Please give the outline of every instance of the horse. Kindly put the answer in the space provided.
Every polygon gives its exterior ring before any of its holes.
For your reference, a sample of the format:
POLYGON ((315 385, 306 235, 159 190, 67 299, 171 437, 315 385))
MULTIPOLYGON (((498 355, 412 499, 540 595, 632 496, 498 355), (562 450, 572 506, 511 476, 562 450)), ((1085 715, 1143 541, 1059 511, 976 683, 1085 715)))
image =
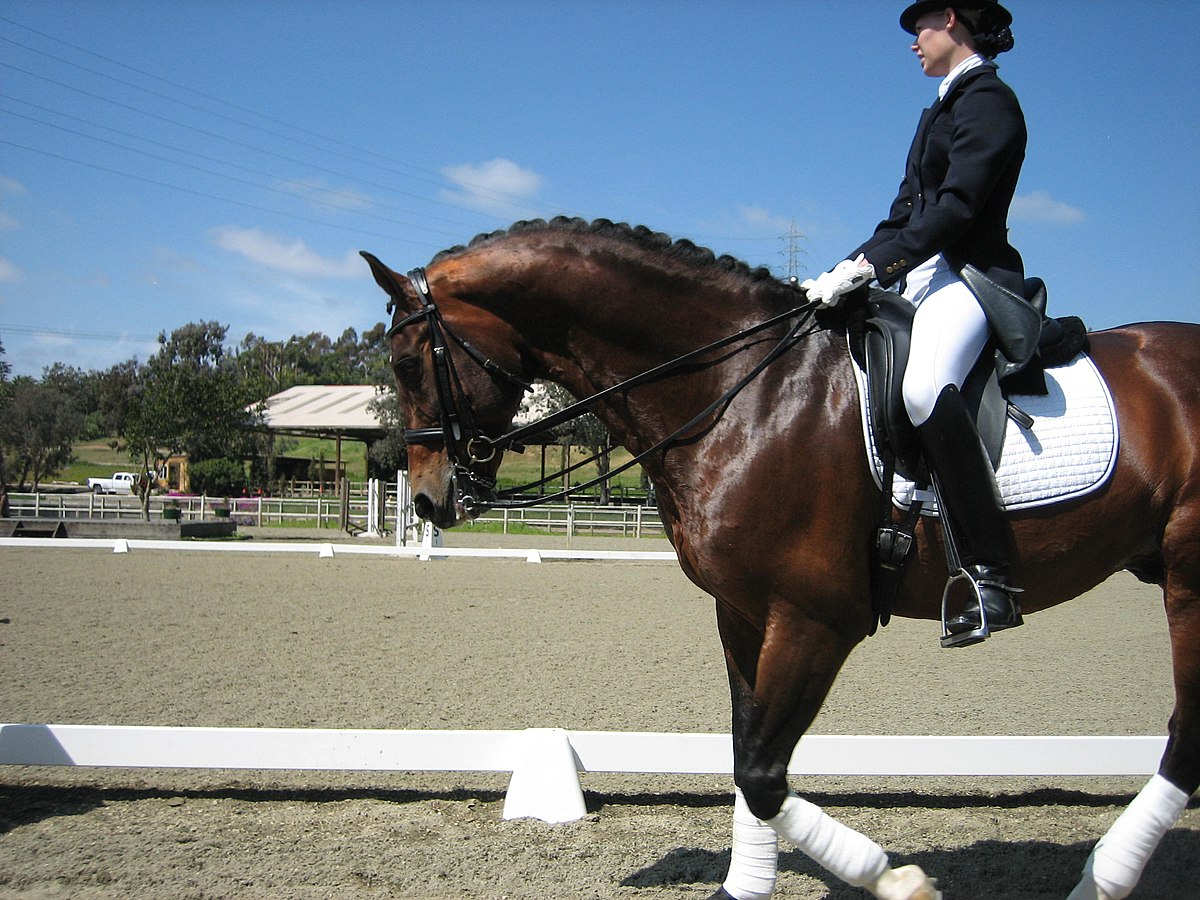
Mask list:
MULTIPOLYGON (((503 452, 516 442, 502 440, 531 381, 553 381, 590 405, 612 435, 638 459, 651 482, 665 529, 687 578, 713 597, 730 685, 734 758, 733 846, 729 874, 710 900, 765 900, 775 889, 779 837, 796 846, 837 877, 884 900, 929 900, 940 896, 935 880, 913 865, 892 868, 884 849, 788 788, 787 763, 853 648, 873 631, 870 543, 880 519, 881 492, 866 462, 856 380, 843 327, 814 315, 797 287, 744 263, 641 227, 561 218, 514 225, 443 252, 406 278, 363 251, 377 283, 391 298, 390 361, 404 413, 415 512, 440 527, 454 527, 486 508, 503 452)), ((1046 507, 1008 512, 1016 542, 1013 582, 1025 587, 1020 606, 1027 615, 1077 597, 1122 569, 1162 588, 1170 635, 1176 698, 1159 770, 1093 851, 1069 900, 1115 900, 1131 892, 1154 849, 1200 785, 1200 324, 1146 322, 1091 334, 1089 354, 1110 389, 1120 426, 1120 450, 1110 478, 1092 493, 1046 507)), ((912 559, 894 599, 894 615, 938 621, 948 569, 940 526, 928 517, 917 525, 912 559)))

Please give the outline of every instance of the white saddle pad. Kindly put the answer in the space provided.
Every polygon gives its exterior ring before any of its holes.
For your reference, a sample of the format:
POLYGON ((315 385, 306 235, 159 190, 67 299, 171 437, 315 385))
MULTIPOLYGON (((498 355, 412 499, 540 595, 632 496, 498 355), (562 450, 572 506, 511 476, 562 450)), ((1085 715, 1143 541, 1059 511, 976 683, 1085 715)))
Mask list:
MULTIPOLYGON (((1066 366, 1045 370, 1048 395, 1015 395, 1009 399, 1034 419, 1033 428, 1025 429, 1009 418, 996 479, 1007 510, 1035 507, 1079 497, 1097 489, 1109 479, 1116 464, 1119 441, 1115 410, 1109 389, 1090 358, 1081 354, 1066 366)), ((867 454, 878 485, 882 480, 883 463, 872 441, 864 372, 855 364, 867 454)), ((893 501, 898 507, 907 508, 917 487, 897 475, 893 490, 893 501)), ((921 495, 930 514, 937 512, 931 493, 921 495)))

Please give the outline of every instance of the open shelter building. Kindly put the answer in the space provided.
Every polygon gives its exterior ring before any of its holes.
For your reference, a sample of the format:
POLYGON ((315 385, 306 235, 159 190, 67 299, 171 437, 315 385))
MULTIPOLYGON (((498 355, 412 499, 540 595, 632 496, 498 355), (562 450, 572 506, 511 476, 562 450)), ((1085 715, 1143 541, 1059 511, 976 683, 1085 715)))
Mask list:
POLYGON ((262 416, 264 430, 274 435, 282 435, 334 439, 336 448, 335 472, 340 476, 343 469, 343 440, 361 441, 369 449, 371 444, 385 436, 386 428, 370 404, 381 395, 378 387, 371 385, 299 385, 273 395, 265 401, 262 416))

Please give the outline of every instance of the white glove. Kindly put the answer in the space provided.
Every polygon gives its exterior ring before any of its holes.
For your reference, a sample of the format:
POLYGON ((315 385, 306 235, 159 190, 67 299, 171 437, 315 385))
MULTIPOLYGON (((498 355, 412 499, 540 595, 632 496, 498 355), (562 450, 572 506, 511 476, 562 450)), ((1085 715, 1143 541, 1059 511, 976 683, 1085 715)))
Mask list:
POLYGON ((808 299, 830 306, 835 305, 841 296, 871 281, 875 276, 875 270, 861 253, 856 259, 841 261, 831 271, 823 273, 815 279, 807 279, 799 285, 806 293, 808 299))

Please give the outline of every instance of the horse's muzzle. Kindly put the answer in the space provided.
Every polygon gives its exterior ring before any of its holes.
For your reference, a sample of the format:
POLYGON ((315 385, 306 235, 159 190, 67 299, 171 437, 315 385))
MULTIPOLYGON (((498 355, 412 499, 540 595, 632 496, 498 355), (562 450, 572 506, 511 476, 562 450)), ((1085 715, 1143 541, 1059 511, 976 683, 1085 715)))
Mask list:
POLYGON ((439 528, 448 529, 481 515, 490 509, 496 500, 495 489, 486 481, 478 479, 466 470, 459 470, 449 481, 439 497, 435 498, 428 491, 420 491, 413 496, 414 511, 419 518, 430 521, 439 528))

